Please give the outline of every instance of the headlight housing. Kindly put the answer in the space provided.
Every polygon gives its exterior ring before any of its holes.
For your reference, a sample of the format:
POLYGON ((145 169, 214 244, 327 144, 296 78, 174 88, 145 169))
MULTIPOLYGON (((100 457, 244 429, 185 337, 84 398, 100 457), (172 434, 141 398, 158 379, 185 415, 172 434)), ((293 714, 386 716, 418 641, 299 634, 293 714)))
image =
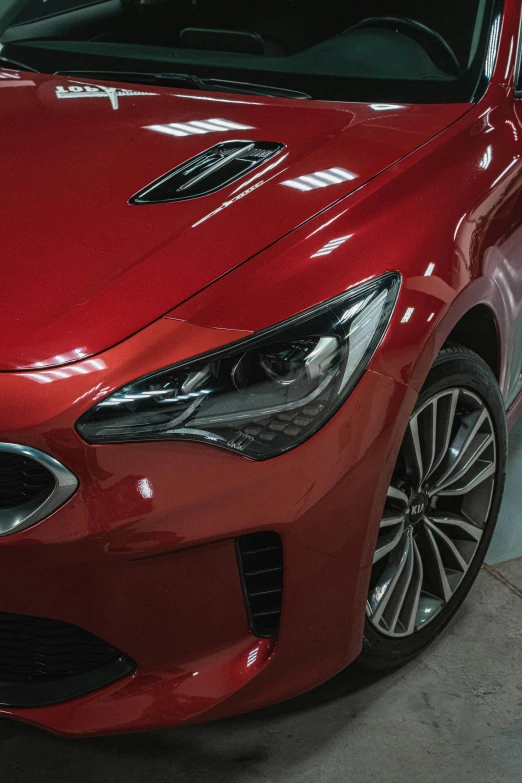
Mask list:
POLYGON ((176 440, 202 441, 239 453, 255 460, 262 460, 284 453, 310 438, 338 409, 357 383, 384 335, 394 308, 400 285, 400 275, 390 273, 284 322, 226 347, 156 372, 129 384, 104 399, 79 419, 76 429, 87 442, 100 444, 135 441, 176 440))

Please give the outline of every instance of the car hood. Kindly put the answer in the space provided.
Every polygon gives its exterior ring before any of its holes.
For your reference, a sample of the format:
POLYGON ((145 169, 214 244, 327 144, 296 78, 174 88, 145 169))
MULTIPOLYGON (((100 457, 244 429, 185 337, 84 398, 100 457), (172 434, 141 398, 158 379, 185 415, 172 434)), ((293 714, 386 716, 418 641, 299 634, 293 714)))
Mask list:
POLYGON ((8 371, 56 366, 96 354, 135 333, 372 178, 433 137, 469 109, 469 105, 407 106, 376 104, 338 104, 197 92, 169 88, 89 82, 3 70, 0 74, 0 136, 3 152, 0 195, 2 233, 0 333, 0 371, 8 371), (208 196, 173 203, 130 205, 128 199, 157 178, 215 144, 227 140, 274 141, 285 145, 283 152, 252 174, 208 196), (312 176, 333 169, 345 172, 331 181, 312 176))

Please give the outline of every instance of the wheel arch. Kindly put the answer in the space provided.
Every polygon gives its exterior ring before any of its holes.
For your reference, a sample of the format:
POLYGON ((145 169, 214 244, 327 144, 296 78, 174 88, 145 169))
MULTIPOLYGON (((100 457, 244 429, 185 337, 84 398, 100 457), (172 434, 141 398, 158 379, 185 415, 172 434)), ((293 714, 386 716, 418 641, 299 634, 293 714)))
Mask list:
POLYGON ((419 392, 439 351, 449 342, 457 342, 474 351, 484 359, 493 372, 499 384, 503 396, 506 400, 509 392, 510 364, 511 355, 509 350, 510 332, 504 303, 500 289, 491 278, 482 277, 474 280, 456 296, 428 336, 423 349, 412 369, 409 383, 419 392))
POLYGON ((500 353, 500 339, 498 329, 498 323, 494 311, 486 304, 477 304, 465 313, 455 325, 443 345, 453 342, 458 343, 478 354, 488 365, 499 382, 501 374, 500 353))

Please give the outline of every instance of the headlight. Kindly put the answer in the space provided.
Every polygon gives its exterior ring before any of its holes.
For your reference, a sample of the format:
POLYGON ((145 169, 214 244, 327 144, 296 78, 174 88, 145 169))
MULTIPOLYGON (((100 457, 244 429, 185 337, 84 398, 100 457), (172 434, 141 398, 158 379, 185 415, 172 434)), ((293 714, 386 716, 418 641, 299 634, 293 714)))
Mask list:
POLYGON ((312 436, 338 409, 358 381, 386 331, 398 295, 400 276, 393 273, 363 285, 292 319, 227 347, 154 373, 125 386, 102 401, 81 417, 77 425, 78 432, 87 442, 100 444, 128 441, 176 440, 202 441, 260 460, 278 455, 293 448, 312 436))

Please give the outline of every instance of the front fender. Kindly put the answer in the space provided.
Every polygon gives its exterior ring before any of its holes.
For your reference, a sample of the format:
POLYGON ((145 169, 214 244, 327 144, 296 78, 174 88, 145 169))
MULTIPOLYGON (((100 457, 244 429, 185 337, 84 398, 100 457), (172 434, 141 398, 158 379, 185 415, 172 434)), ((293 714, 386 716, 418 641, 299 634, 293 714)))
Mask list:
POLYGON ((457 295, 442 281, 428 280, 424 277, 413 277, 405 281, 394 320, 382 348, 376 355, 371 365, 373 370, 406 383, 419 393, 437 355, 460 320, 476 305, 485 305, 492 314, 496 328, 500 354, 499 369, 499 382, 504 398, 508 396, 510 372, 510 353, 506 348, 510 341, 510 325, 503 296, 499 286, 489 277, 480 277, 472 281, 457 295), (408 321, 403 321, 409 310, 413 311, 408 321), (433 298, 438 288, 438 297, 433 298))

